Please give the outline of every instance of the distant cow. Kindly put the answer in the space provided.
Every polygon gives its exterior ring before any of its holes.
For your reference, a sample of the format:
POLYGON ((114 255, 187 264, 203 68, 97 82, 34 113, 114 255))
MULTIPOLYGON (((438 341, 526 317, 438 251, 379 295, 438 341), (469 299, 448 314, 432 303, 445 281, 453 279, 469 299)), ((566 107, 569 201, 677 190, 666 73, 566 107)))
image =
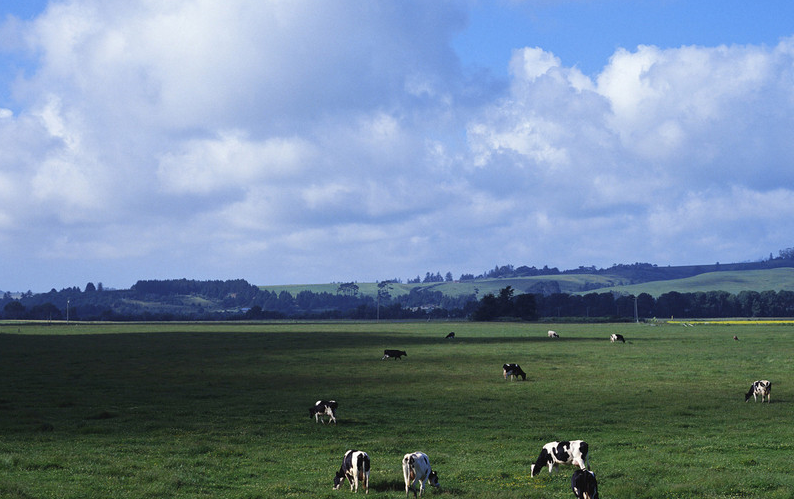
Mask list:
POLYGON ((368 483, 370 471, 370 459, 366 452, 355 450, 348 450, 343 457, 343 462, 340 470, 336 472, 333 489, 338 490, 346 478, 350 482, 351 491, 359 492, 358 491, 360 481, 366 493, 368 493, 368 483))
POLYGON ((455 337, 455 333, 453 332, 451 332, 444 338, 449 339, 454 339, 455 337))
POLYGON ((548 333, 547 332, 549 338, 559 338, 559 336, 555 331, 549 330, 548 333))
POLYGON ((757 401, 757 397, 760 395, 762 403, 764 402, 764 397, 766 397, 769 404, 771 401, 771 382, 767 380, 759 380, 753 382, 749 390, 746 394, 745 400, 748 401, 752 394, 754 401, 757 401))
POLYGON ((506 380, 510 375, 511 381, 514 377, 516 379, 520 376, 525 382, 526 378, 526 374, 521 368, 518 364, 512 363, 508 363, 503 365, 503 375, 506 380))
POLYGON ((733 338, 735 341, 739 341, 738 337, 735 335, 734 334, 733 338))
POLYGON ((421 496, 424 490, 425 484, 429 482, 430 486, 439 487, 437 472, 432 471, 427 455, 421 452, 413 452, 405 455, 402 461, 402 465, 405 484, 406 496, 408 498, 409 490, 414 492, 414 497, 418 496, 416 490, 413 486, 418 480, 420 483, 419 496, 421 496))
POLYGON ((624 337, 620 334, 612 334, 610 337, 610 341, 613 343, 619 341, 625 343, 625 341, 624 337))
POLYGON ((588 452, 588 444, 580 439, 572 441, 550 442, 544 445, 535 463, 531 467, 531 476, 535 476, 539 474, 543 466, 547 465, 550 473, 556 470, 559 464, 566 464, 577 465, 581 469, 589 469, 588 452))
POLYGON ((313 416, 316 422, 321 421, 325 424, 324 416, 326 415, 330 417, 329 422, 334 421, 332 422, 336 423, 335 413, 338 406, 337 402, 332 400, 328 401, 318 400, 313 407, 309 409, 310 418, 313 416))
POLYGON ((579 470, 574 471, 571 481, 572 490, 577 499, 599 499, 596 477, 591 471, 579 469, 579 470))
POLYGON ((391 349, 388 349, 384 350, 384 355, 382 358, 382 360, 389 358, 401 359, 401 356, 407 356, 407 353, 404 351, 391 349))

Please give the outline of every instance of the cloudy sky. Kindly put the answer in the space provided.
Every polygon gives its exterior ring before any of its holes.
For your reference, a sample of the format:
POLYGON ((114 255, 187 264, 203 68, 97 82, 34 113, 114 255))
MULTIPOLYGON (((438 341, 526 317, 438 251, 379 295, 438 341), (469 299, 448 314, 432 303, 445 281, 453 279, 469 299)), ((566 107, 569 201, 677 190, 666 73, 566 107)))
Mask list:
POLYGON ((411 278, 428 272, 479 273, 504 264, 570 268, 640 262, 675 265, 754 260, 794 245, 794 2, 787 0, 506 0, 500 1, 316 0, 5 0, 0 29, 0 290, 37 292, 101 282, 106 287, 127 288, 140 279, 244 279, 260 285, 411 278))

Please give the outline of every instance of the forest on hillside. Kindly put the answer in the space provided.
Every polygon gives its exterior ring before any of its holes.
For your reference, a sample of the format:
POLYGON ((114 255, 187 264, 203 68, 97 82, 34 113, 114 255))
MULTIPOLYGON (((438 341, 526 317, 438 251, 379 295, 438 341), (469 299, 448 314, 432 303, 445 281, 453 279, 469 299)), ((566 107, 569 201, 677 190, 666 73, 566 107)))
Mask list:
MULTIPOLYGON (((201 281, 184 279, 169 280, 140 280, 127 290, 106 290, 102 284, 87 283, 82 291, 78 286, 41 293, 27 292, 15 295, 5 292, 0 299, 0 318, 10 320, 154 321, 193 320, 342 319, 381 319, 388 320, 411 319, 535 320, 567 318, 617 320, 676 317, 794 317, 794 291, 744 291, 734 294, 718 290, 706 292, 681 293, 673 291, 654 297, 644 292, 636 296, 590 290, 596 284, 585 284, 581 294, 558 292, 558 287, 544 285, 520 294, 508 285, 498 293, 488 293, 478 298, 477 293, 449 295, 433 287, 414 286, 408 293, 392 295, 390 286, 399 280, 379 282, 375 296, 361 294, 355 282, 337 284, 336 292, 302 290, 296 293, 267 291, 242 279, 201 281)), ((682 278, 707 272, 768 269, 794 266, 794 247, 778 251, 778 256, 755 262, 671 267, 660 267, 650 263, 616 264, 607 269, 584 267, 560 272, 557 268, 504 265, 478 275, 462 274, 459 282, 520 277, 583 274, 616 276, 635 283, 682 278)), ((423 283, 453 281, 452 275, 427 272, 423 283)))
POLYGON ((639 319, 679 317, 697 318, 718 317, 794 317, 794 291, 743 291, 737 294, 720 291, 687 293, 667 292, 656 298, 644 292, 637 296, 592 292, 585 294, 553 293, 549 294, 519 293, 507 286, 497 294, 489 293, 479 299, 474 295, 451 297, 430 289, 415 288, 405 295, 391 297, 386 286, 376 298, 357 294, 353 283, 341 284, 337 293, 302 291, 294 296, 286 291, 276 293, 261 289, 243 280, 221 281, 195 281, 183 280, 140 281, 129 290, 107 290, 89 283, 83 291, 76 287, 39 294, 28 294, 15 298, 6 293, 0 301, 1 317, 6 320, 107 321, 181 321, 311 319, 391 320, 468 319, 483 321, 502 320, 559 320, 563 318, 618 321, 639 319))

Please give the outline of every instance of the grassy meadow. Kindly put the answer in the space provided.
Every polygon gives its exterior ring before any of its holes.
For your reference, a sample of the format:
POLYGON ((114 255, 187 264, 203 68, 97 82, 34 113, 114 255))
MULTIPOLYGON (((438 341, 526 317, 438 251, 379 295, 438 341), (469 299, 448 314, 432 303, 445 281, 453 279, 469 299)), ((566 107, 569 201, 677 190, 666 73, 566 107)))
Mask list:
POLYGON ((545 442, 580 438, 590 443, 590 462, 603 498, 794 498, 794 392, 792 388, 794 325, 770 324, 653 325, 641 324, 560 324, 444 323, 112 324, 0 324, 0 498, 350 498, 350 488, 331 491, 333 477, 347 448, 366 450, 372 459, 369 497, 404 497, 400 463, 403 454, 418 449, 428 454, 442 486, 425 492, 430 498, 569 498, 572 467, 531 479, 529 469, 545 442), (308 408, 321 398, 339 401, 338 425, 320 425, 309 419, 308 408), (756 378, 773 381, 772 404, 744 403, 744 393, 756 378), (529 375, 526 382, 506 382, 502 377, 501 364, 517 361, 529 375), (407 359, 381 361, 383 348, 406 349, 407 359), (608 336, 615 331, 626 336, 627 344, 610 344, 608 336), (557 341, 545 337, 549 327, 561 335, 557 341), (457 332, 454 340, 443 339, 449 331, 457 332))

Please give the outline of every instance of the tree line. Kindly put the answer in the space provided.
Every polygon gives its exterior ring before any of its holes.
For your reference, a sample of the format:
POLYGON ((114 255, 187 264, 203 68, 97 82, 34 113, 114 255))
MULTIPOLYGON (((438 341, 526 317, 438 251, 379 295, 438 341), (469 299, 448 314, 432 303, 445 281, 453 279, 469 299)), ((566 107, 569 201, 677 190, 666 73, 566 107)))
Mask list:
POLYGON ((16 298, 5 292, 0 301, 0 318, 12 320, 156 321, 189 320, 253 320, 291 318, 324 319, 388 319, 465 318, 476 303, 475 295, 452 297, 437 291, 415 289, 404 295, 392 297, 388 291, 388 282, 384 281, 376 297, 358 295, 358 286, 353 283, 341 284, 336 293, 303 291, 294 295, 286 291, 276 292, 261 289, 241 279, 224 281, 202 281, 179 279, 139 281, 127 290, 110 290, 88 283, 83 291, 76 287, 36 294, 28 292, 16 298))
POLYGON ((490 294, 481 299, 472 317, 475 320, 494 320, 504 317, 527 319, 555 319, 570 318, 599 319, 620 321, 624 320, 677 317, 683 318, 770 317, 794 317, 794 291, 742 291, 737 294, 721 291, 681 293, 673 291, 662 294, 657 298, 645 293, 637 295, 618 295, 609 292, 599 293, 594 292, 582 295, 577 294, 555 293, 549 295, 537 294, 514 295, 509 286, 496 295, 490 294))
POLYGON ((646 293, 635 296, 593 292, 585 294, 549 293, 517 293, 510 285, 496 294, 490 293, 479 299, 474 295, 448 296, 437 290, 414 288, 409 293, 395 297, 389 294, 389 281, 380 283, 377 297, 359 295, 353 283, 342 284, 336 293, 303 291, 293 295, 285 290, 277 293, 259 288, 242 279, 225 281, 200 281, 180 279, 161 281, 139 281, 128 290, 110 290, 88 283, 83 291, 75 287, 40 294, 26 293, 16 299, 6 292, 0 300, 0 315, 7 320, 97 320, 105 321, 208 320, 319 319, 391 320, 406 319, 469 319, 478 321, 509 320, 550 320, 567 318, 593 320, 623 320, 677 317, 685 318, 734 317, 794 317, 794 291, 743 291, 737 294, 720 291, 681 293, 673 291, 654 297, 646 293))

